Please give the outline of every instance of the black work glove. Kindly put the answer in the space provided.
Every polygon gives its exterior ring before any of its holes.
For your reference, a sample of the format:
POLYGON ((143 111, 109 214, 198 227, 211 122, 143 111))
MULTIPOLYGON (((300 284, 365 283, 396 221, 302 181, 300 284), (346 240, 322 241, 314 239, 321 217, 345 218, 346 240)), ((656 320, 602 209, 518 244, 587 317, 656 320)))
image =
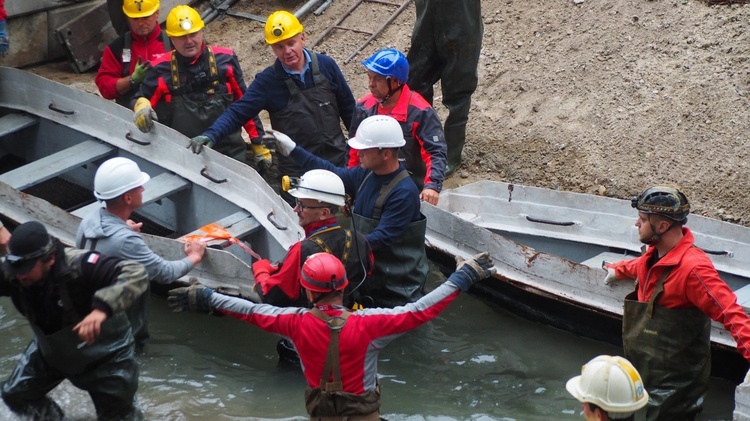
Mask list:
POLYGON ((198 284, 187 287, 181 287, 169 291, 169 295, 167 299, 168 305, 172 308, 174 312, 189 311, 187 310, 196 311, 209 312, 212 310, 210 306, 210 301, 211 295, 215 292, 211 289, 198 284))
POLYGON ((467 291, 474 283, 491 276, 496 273, 492 259, 487 252, 483 252, 474 256, 468 260, 464 260, 460 256, 456 256, 457 266, 456 271, 447 279, 463 291, 467 291))

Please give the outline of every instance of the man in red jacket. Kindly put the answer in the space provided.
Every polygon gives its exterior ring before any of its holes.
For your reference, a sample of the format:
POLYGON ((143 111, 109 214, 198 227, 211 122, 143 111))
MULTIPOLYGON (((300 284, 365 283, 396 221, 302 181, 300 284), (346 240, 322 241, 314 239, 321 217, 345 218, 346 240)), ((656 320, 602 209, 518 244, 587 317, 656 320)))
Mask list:
MULTIPOLYGON (((385 49, 377 52, 362 62, 368 71, 368 84, 370 92, 359 100, 355 108, 349 133, 355 134, 360 125, 365 118, 376 115, 388 115, 396 119, 401 126, 406 143, 399 151, 399 159, 410 173, 412 179, 420 190, 420 199, 436 206, 444 179, 444 173, 446 166, 447 145, 440 120, 436 112, 428 102, 417 92, 410 90, 406 83, 409 73, 409 64, 403 53, 394 49, 385 49)), ((348 167, 359 166, 358 150, 350 149, 348 167)))
POLYGON ((104 49, 99 69, 95 78, 95 82, 102 96, 106 99, 115 100, 118 104, 129 108, 138 87, 144 80, 149 62, 172 48, 169 39, 162 31, 159 25, 159 12, 160 4, 159 0, 124 0, 121 5, 122 10, 125 14, 130 30, 120 36, 104 49))
POLYGON ((639 211, 636 223, 641 241, 649 246, 646 252, 638 258, 607 265, 606 284, 616 279, 637 279, 636 290, 626 297, 624 310, 623 337, 625 355, 641 373, 650 397, 647 409, 647 420, 694 420, 701 411, 708 384, 710 369, 710 319, 721 322, 737 342, 739 352, 750 361, 750 319, 736 300, 736 296, 729 286, 722 280, 705 252, 694 246, 694 237, 690 229, 684 227, 690 208, 687 197, 675 187, 657 186, 648 189, 639 196, 632 199, 632 206, 639 211))
POLYGON ((342 305, 343 293, 349 282, 343 265, 337 257, 327 253, 316 253, 304 262, 300 281, 313 308, 280 308, 264 304, 257 304, 238 298, 221 295, 208 288, 197 285, 171 290, 168 304, 177 311, 190 310, 219 312, 256 325, 262 329, 290 339, 299 353, 304 374, 309 386, 305 393, 306 407, 311 419, 331 421, 340 420, 379 421, 380 391, 377 372, 378 354, 388 344, 399 336, 437 317, 458 295, 460 291, 467 291, 474 283, 491 276, 495 273, 493 262, 486 252, 465 261, 460 259, 456 271, 442 284, 430 293, 413 303, 391 309, 375 308, 351 312, 342 305))

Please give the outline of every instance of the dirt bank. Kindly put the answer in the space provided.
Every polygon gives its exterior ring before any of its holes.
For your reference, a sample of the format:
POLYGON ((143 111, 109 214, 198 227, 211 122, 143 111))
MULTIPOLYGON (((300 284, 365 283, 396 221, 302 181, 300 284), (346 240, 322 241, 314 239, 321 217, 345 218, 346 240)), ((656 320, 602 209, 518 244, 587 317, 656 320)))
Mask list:
MULTIPOLYGON (((710 6, 698 0, 585 0, 579 5, 570 0, 483 0, 484 41, 479 67, 480 85, 473 98, 463 169, 446 182, 448 188, 482 178, 625 198, 654 183, 680 184, 690 199, 695 212, 747 225, 750 221, 747 133, 750 122, 748 61, 750 8, 743 6, 710 6)), ((390 47, 408 50, 415 12, 412 4, 378 38, 347 64, 343 63, 368 36, 338 29, 314 48, 337 59, 358 98, 366 92, 366 75, 359 61, 379 48, 390 47)), ((263 44, 261 23, 230 16, 207 25, 208 42, 235 48, 248 79, 272 62, 272 52, 263 44)), ((379 27, 395 8, 366 2, 341 25, 371 32, 379 27)), ((322 16, 307 15, 303 20, 310 44, 354 3, 336 0, 322 16)), ((64 62, 30 69, 51 78, 94 92, 93 74, 75 75, 64 62)), ((238 1, 233 10, 265 16, 277 8, 294 10, 304 3, 291 1, 238 1)), ((446 110, 435 104, 443 118, 446 110)))

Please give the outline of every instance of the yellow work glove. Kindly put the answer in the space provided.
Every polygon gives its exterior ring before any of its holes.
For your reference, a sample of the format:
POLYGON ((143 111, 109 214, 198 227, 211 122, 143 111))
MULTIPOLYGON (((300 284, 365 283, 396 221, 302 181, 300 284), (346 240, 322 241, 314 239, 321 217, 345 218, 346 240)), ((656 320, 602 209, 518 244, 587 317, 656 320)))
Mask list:
POLYGON ((253 155, 252 160, 252 164, 256 169, 258 173, 262 175, 266 173, 270 168, 272 164, 272 158, 271 151, 261 144, 251 144, 251 147, 253 155))
POLYGON ((151 106, 150 101, 144 97, 140 97, 136 102, 134 108, 135 115, 134 116, 134 122, 135 124, 141 132, 146 133, 150 131, 153 126, 153 121, 158 121, 157 115, 151 106))

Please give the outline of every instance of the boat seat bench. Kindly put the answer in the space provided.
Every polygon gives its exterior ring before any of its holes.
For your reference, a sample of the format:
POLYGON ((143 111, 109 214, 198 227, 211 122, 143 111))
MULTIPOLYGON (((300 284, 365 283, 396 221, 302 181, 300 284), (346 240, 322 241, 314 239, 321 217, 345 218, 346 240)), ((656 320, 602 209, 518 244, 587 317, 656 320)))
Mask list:
POLYGON ((16 189, 22 190, 67 172, 73 168, 78 167, 95 160, 112 154, 116 151, 114 147, 95 140, 87 140, 78 144, 42 158, 0 175, 0 181, 4 182, 16 189))
POLYGON ((30 126, 37 124, 39 120, 37 117, 33 117, 25 114, 17 113, 11 113, 0 118, 0 138, 18 131, 30 126))
MULTIPOLYGON (((143 193, 143 206, 155 202, 163 198, 190 187, 190 182, 177 175, 170 173, 163 173, 154 177, 145 185, 145 189, 143 193)), ((72 212, 72 214, 81 218, 85 217, 96 209, 103 207, 99 202, 95 202, 78 209, 72 212)))

